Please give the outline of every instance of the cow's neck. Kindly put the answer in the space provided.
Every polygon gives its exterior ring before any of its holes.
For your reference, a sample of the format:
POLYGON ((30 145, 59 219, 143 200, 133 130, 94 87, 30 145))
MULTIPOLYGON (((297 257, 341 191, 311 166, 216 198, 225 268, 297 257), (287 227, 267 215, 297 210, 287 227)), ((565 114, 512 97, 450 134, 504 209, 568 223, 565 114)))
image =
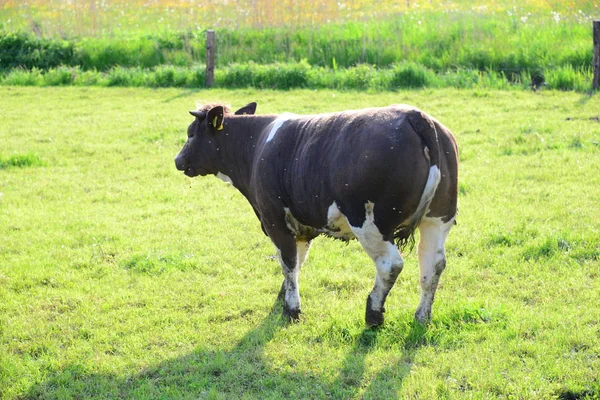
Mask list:
POLYGON ((249 193, 249 183, 252 170, 253 160, 261 139, 261 134, 271 122, 272 122, 278 117, 275 115, 260 115, 256 116, 229 116, 226 120, 225 128, 221 133, 220 141, 221 165, 218 171, 229 177, 234 185, 244 196, 248 197, 249 193))

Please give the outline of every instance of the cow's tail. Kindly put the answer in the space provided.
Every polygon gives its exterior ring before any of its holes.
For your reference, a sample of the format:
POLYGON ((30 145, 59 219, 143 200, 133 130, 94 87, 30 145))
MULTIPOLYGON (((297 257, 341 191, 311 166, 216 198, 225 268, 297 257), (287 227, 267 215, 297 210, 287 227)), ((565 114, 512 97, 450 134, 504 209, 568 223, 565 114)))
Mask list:
POLYGON ((419 204, 416 210, 410 218, 397 228, 394 234, 395 241, 398 247, 403 251, 408 245, 411 250, 414 246, 414 233, 420 222, 423 216, 427 213, 441 179, 440 162, 441 151, 435 124, 431 118, 424 113, 418 110, 412 110, 407 112, 407 120, 414 130, 421 138, 425 147, 423 150, 430 162, 429 173, 419 204))

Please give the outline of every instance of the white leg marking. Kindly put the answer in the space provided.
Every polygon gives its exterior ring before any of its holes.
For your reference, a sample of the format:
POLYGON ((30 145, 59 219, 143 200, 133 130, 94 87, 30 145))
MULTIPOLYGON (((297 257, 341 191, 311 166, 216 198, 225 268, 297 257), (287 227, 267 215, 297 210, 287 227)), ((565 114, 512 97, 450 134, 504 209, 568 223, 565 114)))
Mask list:
POLYGON ((301 267, 306 259, 310 248, 311 242, 299 241, 295 243, 297 250, 295 264, 291 269, 284 263, 278 248, 278 254, 284 275, 285 295, 284 299, 287 306, 290 310, 298 310, 301 308, 301 304, 299 290, 299 274, 301 267))
POLYGON ((230 177, 220 172, 219 171, 216 175, 216 177, 222 180, 223 182, 231 184, 233 183, 230 177))
POLYGON ((294 114, 289 113, 285 113, 280 116, 272 123, 272 127, 266 140, 267 143, 271 141, 275 136, 277 132, 285 122, 293 118, 294 114))
POLYGON ((372 309, 378 311, 383 311, 383 306, 386 298, 403 266, 404 262, 397 248, 393 243, 384 240, 382 235, 374 222, 373 203, 369 202, 365 205, 366 213, 366 219, 362 227, 351 227, 352 231, 363 247, 366 252, 373 260, 377 270, 377 274, 375 284, 370 296, 372 309))
POLYGON ((441 218, 432 218, 424 217, 419 225, 420 237, 418 252, 420 269, 420 283, 422 288, 420 303, 415 314, 415 318, 421 322, 428 322, 431 317, 431 311, 432 305, 441 274, 445 266, 446 261, 445 250, 445 241, 454 222, 454 218, 444 224, 441 218))

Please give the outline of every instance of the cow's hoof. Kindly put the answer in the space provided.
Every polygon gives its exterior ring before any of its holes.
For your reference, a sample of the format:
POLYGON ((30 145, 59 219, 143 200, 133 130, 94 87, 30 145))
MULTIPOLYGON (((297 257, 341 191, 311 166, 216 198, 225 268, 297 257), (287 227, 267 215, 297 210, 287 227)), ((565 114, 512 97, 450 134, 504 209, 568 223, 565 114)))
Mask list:
POLYGON ((286 304, 284 304, 283 309, 283 317, 292 322, 296 322, 300 320, 301 309, 293 309, 289 308, 286 304))
POLYGON ((376 327, 382 325, 384 321, 384 313, 380 311, 371 310, 367 309, 366 316, 366 325, 369 327, 376 327))
POLYGON ((426 310, 422 309, 418 309, 415 313, 415 320, 421 324, 426 325, 431 321, 431 311, 426 310))
POLYGON ((367 299, 366 316, 365 314, 366 325, 369 327, 376 327, 382 325, 384 321, 384 315, 385 309, 384 307, 379 311, 372 309, 370 295, 367 299))

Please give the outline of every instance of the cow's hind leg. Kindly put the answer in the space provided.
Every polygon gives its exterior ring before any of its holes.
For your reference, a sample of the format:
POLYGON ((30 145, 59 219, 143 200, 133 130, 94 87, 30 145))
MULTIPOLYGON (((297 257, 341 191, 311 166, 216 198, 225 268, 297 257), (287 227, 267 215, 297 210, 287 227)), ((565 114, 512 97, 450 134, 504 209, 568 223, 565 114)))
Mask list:
POLYGON ((374 222, 373 213, 373 203, 367 203, 366 208, 366 218, 362 227, 351 227, 354 234, 359 241, 366 252, 372 259, 375 264, 377 272, 375 283, 373 288, 367 299, 366 312, 365 318, 367 326, 380 326, 384 321, 384 315, 385 310, 384 306, 386 298, 403 268, 404 262, 397 248, 392 241, 385 240, 374 222))
POLYGON ((282 271, 284 275, 284 279, 278 298, 284 301, 283 310, 284 316, 297 321, 301 312, 301 305, 299 291, 299 275, 300 269, 307 257, 311 242, 309 241, 294 241, 294 243, 289 243, 278 248, 278 254, 282 267, 282 271))
POLYGON ((432 218, 424 217, 419 224, 420 237, 418 253, 419 258, 420 272, 421 297, 420 302, 415 314, 415 319, 422 323, 426 323, 430 321, 433 301, 440 277, 446 265, 445 246, 445 242, 449 232, 454 222, 454 218, 444 224, 441 218, 432 218))

